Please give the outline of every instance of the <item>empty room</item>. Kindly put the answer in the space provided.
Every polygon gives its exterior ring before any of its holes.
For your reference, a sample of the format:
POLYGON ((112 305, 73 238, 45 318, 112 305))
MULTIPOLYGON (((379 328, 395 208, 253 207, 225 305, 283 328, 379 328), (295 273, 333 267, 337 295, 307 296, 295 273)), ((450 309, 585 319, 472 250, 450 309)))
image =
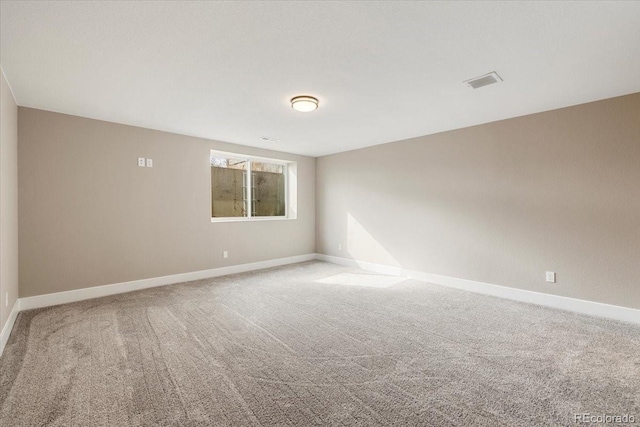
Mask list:
POLYGON ((0 1, 0 426, 499 426, 635 425, 640 422, 640 1, 503 2, 427 1, 0 1))

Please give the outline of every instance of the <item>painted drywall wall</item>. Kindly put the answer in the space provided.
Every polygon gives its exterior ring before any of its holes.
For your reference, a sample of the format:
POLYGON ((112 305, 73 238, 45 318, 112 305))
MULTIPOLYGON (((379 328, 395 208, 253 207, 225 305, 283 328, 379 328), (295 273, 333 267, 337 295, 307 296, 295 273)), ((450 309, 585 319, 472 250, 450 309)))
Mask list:
POLYGON ((640 93, 523 117, 317 158, 316 251, 324 254, 401 267, 407 269, 640 309, 640 93), (546 270, 557 272, 557 284, 545 283, 546 270))
POLYGON ((82 288, 312 253, 315 248, 315 158, 257 149, 33 109, 19 107, 20 273, 20 296, 25 297, 82 288), (211 223, 210 149, 297 161, 297 219, 211 223), (153 168, 137 167, 137 157, 153 158, 153 168), (222 259, 223 250, 229 251, 229 259, 222 259))
POLYGON ((0 226, 0 331, 3 328, 18 297, 18 157, 18 135, 18 108, 10 88, 5 78, 4 73, 0 71, 0 226))

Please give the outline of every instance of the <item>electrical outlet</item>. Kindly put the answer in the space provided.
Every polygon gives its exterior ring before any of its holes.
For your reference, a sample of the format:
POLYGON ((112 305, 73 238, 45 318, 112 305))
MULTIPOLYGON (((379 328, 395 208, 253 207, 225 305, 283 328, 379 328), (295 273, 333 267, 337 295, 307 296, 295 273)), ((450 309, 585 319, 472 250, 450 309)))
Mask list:
POLYGON ((338 250, 341 251, 342 251, 342 244, 338 244, 338 250))
POLYGON ((141 167, 145 167, 146 162, 145 159, 146 158, 140 157, 138 159, 138 166, 141 167))
POLYGON ((228 251, 223 251, 223 258, 226 259, 228 258, 228 251))
POLYGON ((148 168, 152 168, 153 166, 153 159, 146 159, 146 167, 148 168))
POLYGON ((546 282, 555 283, 556 281, 556 274, 555 272, 547 271, 546 274, 546 282))

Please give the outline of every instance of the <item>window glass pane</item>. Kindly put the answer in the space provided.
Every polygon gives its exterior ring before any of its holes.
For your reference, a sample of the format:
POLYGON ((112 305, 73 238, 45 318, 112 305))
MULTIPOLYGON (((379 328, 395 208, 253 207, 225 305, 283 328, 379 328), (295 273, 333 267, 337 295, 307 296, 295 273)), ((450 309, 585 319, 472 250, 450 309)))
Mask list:
POLYGON ((252 181, 252 216, 262 217, 279 216, 285 216, 285 178, 286 168, 284 165, 265 162, 252 161, 251 165, 252 181))
POLYGON ((211 213, 212 217, 244 217, 248 216, 247 207, 247 184, 248 160, 246 159, 227 157, 212 154, 210 159, 211 169, 212 208, 211 213))

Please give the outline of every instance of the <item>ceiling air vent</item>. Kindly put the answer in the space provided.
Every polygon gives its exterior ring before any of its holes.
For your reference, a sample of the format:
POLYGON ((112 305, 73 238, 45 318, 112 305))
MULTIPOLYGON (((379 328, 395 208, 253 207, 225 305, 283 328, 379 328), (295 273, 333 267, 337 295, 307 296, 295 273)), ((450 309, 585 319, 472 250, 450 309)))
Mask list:
POLYGON ((503 81, 501 77, 494 71, 490 73, 474 78, 465 81, 463 82, 473 89, 477 89, 485 86, 503 81))

